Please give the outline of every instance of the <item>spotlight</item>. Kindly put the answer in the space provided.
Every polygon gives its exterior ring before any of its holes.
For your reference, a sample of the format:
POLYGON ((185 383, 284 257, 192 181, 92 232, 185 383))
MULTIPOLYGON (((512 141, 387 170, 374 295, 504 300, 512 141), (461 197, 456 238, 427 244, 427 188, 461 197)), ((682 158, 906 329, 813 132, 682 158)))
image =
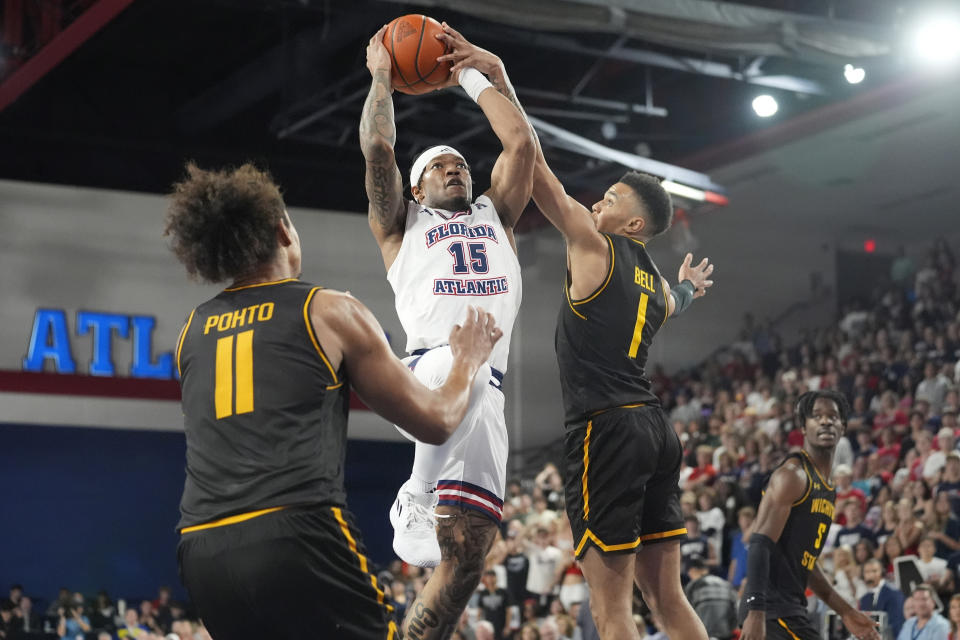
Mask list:
POLYGON ((917 24, 913 32, 912 43, 914 52, 920 60, 930 64, 939 66, 949 64, 960 59, 960 18, 956 15, 942 14, 940 15, 929 15, 917 24))
POLYGON ((617 127, 615 123, 611 121, 604 121, 601 126, 601 134, 604 139, 609 140, 613 140, 617 135, 618 131, 617 127))
POLYGON ((764 118, 772 116, 778 111, 778 104, 776 100, 773 96, 766 94, 755 97, 752 103, 752 107, 757 115, 764 118))
POLYGON ((864 69, 860 67, 856 67, 851 64, 846 64, 844 68, 844 76, 848 83, 853 84, 860 84, 865 78, 866 73, 864 69))

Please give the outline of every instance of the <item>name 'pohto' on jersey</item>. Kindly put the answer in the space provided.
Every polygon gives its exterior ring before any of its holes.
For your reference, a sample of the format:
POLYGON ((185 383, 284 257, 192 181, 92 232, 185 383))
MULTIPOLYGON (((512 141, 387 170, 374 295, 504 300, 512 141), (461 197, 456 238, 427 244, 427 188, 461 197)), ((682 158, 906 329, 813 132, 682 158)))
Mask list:
POLYGON ((415 202, 408 203, 405 232, 400 250, 386 275, 394 291, 397 314, 407 335, 407 352, 447 344, 452 327, 463 322, 469 305, 481 308, 492 314, 504 334, 494 347, 488 362, 502 372, 506 370, 512 328, 521 302, 522 290, 519 261, 509 241, 492 201, 485 195, 480 195, 466 211, 452 212, 426 207, 415 202))

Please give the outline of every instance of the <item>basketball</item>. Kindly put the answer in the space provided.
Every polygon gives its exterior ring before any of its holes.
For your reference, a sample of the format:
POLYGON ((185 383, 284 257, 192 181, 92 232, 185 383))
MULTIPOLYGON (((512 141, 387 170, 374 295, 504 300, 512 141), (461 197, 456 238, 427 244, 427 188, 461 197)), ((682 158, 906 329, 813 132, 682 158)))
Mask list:
POLYGON ((415 95, 426 93, 435 89, 446 80, 452 65, 448 62, 440 63, 435 59, 447 52, 446 44, 434 37, 443 31, 439 22, 427 16, 418 14, 409 14, 397 18, 390 22, 384 36, 383 43, 391 55, 392 65, 392 86, 400 92, 415 95))

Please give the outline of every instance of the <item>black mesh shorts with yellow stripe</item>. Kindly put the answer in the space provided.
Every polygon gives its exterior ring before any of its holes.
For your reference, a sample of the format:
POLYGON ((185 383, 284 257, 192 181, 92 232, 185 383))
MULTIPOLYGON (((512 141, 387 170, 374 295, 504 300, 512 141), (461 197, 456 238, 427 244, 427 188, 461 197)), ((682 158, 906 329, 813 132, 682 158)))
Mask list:
POLYGON ((203 621, 214 639, 243 640, 325 638, 357 640, 396 640, 399 636, 396 624, 390 620, 387 599, 375 578, 353 518, 345 509, 329 506, 288 507, 246 520, 184 533, 178 547, 180 577, 203 621))
POLYGON ((616 408, 599 413, 568 430, 565 437, 565 503, 574 538, 576 556, 580 559, 591 545, 603 553, 635 553, 642 545, 681 539, 686 535, 679 500, 679 475, 682 458, 682 444, 659 407, 642 405, 628 408, 616 408))
POLYGON ((768 640, 820 640, 822 637, 820 631, 813 625, 809 619, 804 616, 791 616, 780 618, 766 618, 766 636, 768 640))

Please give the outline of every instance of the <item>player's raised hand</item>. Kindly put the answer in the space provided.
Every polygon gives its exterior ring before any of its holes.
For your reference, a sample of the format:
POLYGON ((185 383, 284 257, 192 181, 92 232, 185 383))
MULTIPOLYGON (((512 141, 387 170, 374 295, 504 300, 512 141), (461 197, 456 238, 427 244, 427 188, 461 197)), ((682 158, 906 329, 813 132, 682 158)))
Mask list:
POLYGON ((877 623, 871 618, 865 614, 857 610, 851 609, 842 615, 842 620, 847 629, 859 640, 881 640, 880 634, 877 628, 877 623))
POLYGON ((454 358, 463 358, 477 367, 486 362, 493 347, 503 334, 492 314, 469 305, 466 320, 460 325, 455 325, 450 334, 449 342, 454 358))
POLYGON ((678 282, 685 280, 690 280, 693 284, 695 289, 694 298, 699 298, 706 294, 706 289, 713 285, 713 280, 709 279, 714 269, 714 265, 705 258, 696 266, 692 266, 693 257, 691 253, 687 253, 679 269, 678 276, 678 282))
POLYGON ((392 65, 389 52, 383 44, 383 38, 387 28, 386 24, 370 38, 366 51, 366 65, 372 76, 379 70, 386 70, 389 74, 392 65))
POLYGON ((472 67, 489 76, 496 73, 502 64, 500 59, 494 54, 471 43, 456 30, 443 21, 442 26, 443 32, 436 35, 437 38, 445 43, 450 52, 436 59, 440 62, 452 62, 451 75, 455 80, 463 68, 472 67))

